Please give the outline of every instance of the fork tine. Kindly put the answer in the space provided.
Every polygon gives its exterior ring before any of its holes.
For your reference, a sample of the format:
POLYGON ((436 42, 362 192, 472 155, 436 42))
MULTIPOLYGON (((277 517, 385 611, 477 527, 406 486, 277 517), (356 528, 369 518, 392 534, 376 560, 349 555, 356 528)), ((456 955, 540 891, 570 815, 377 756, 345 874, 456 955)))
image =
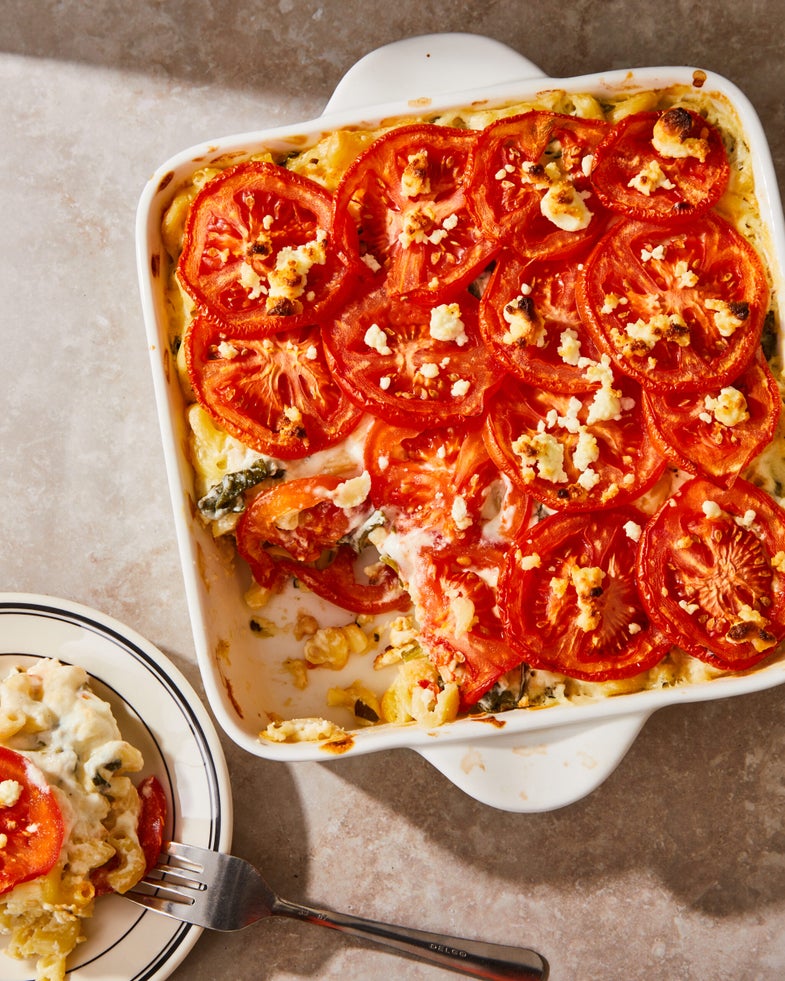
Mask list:
POLYGON ((156 865, 146 873, 142 880, 152 886, 157 886, 161 884, 175 884, 181 887, 197 890, 203 890, 207 888, 206 884, 194 870, 171 865, 162 866, 156 865))
POLYGON ((243 928, 263 916, 270 915, 273 896, 253 866, 237 857, 175 842, 169 842, 161 853, 158 864, 147 872, 135 889, 125 894, 127 898, 147 907, 185 921, 218 930, 234 930, 243 928))
POLYGON ((143 906, 168 915, 202 925, 201 911, 194 907, 198 900, 207 890, 207 883, 202 877, 205 873, 206 857, 201 850, 195 850, 179 843, 169 842, 161 853, 158 864, 151 868, 126 896, 143 906))
POLYGON ((214 852, 206 849, 171 840, 162 851, 163 856, 176 859, 191 866, 196 870, 204 871, 209 864, 216 861, 214 852))

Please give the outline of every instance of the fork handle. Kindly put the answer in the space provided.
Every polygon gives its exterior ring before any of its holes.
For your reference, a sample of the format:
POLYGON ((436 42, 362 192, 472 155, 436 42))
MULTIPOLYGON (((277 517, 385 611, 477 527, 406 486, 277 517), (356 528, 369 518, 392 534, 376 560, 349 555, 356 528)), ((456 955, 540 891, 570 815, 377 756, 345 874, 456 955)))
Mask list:
POLYGON ((279 898, 272 904, 272 913, 313 923, 380 944, 472 977, 501 981, 506 978, 521 981, 546 981, 549 973, 548 961, 534 950, 446 936, 378 922, 350 915, 298 904, 279 898))

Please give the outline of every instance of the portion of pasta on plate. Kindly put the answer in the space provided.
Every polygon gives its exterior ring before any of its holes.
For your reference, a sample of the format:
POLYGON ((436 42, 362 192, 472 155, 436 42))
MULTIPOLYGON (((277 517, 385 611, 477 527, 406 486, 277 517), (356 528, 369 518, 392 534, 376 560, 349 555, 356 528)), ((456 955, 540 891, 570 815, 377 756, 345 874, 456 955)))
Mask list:
MULTIPOLYGON (((532 708, 700 681, 752 668, 776 654, 785 635, 785 513, 782 508, 777 292, 769 233, 760 213, 748 143, 733 105, 696 75, 692 85, 596 92, 547 89, 524 101, 484 104, 321 132, 315 138, 204 159, 173 193, 162 219, 169 338, 185 397, 195 512, 249 569, 249 630, 273 635, 280 626, 264 617, 264 604, 295 584, 347 612, 343 624, 298 618, 301 656, 280 658, 295 690, 306 691, 319 673, 342 672, 341 684, 325 685, 325 716, 343 712, 347 727, 413 722, 433 727, 470 713, 532 708), (348 678, 359 658, 373 650, 379 680, 348 678)), ((295 693, 286 716, 269 708, 261 736, 270 740, 342 740, 342 728, 313 713, 298 718, 295 693)))
POLYGON ((15 958, 36 960, 36 981, 63 981, 67 958, 83 938, 84 920, 93 915, 96 897, 111 892, 123 893, 136 884, 159 855, 166 813, 164 793, 155 777, 146 777, 136 786, 131 778, 145 766, 140 751, 123 738, 110 706, 92 692, 86 670, 45 658, 29 668, 14 667, 0 683, 0 933, 11 935, 5 952, 15 958))

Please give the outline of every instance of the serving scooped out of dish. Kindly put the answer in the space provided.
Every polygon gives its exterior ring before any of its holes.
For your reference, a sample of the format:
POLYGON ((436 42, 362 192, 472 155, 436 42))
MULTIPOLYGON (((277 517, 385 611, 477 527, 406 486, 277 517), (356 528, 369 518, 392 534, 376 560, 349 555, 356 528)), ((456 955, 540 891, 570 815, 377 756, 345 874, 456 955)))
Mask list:
POLYGON ((720 697, 780 683, 785 622, 785 514, 780 507, 779 357, 782 218, 766 142, 747 100, 726 80, 695 69, 651 69, 561 80, 544 79, 529 63, 486 39, 447 35, 413 40, 370 55, 344 81, 322 117, 304 125, 225 139, 186 151, 160 169, 145 191, 138 216, 140 276, 188 595, 205 688, 226 731, 251 753, 276 759, 304 759, 409 745, 478 799, 513 810, 543 810, 578 798, 610 773, 651 711, 674 701, 720 697), (358 109, 355 80, 410 59, 419 96, 358 109), (471 50, 478 84, 449 91, 421 74, 424 63, 451 66, 471 50))
POLYGON ((0 827, 5 838, 0 900, 0 974, 8 981, 67 976, 74 981, 140 977, 163 981, 182 961, 199 937, 200 929, 142 913, 118 893, 131 887, 156 860, 161 838, 173 836, 207 849, 229 849, 232 831, 232 805, 227 768, 214 726, 192 687, 165 655, 123 624, 78 604, 45 596, 0 593, 0 827))

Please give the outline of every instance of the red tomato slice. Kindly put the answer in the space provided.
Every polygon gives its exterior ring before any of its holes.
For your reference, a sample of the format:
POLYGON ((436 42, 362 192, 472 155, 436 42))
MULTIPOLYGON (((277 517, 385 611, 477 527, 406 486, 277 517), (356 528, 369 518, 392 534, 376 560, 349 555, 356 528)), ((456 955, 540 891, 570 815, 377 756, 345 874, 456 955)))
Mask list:
POLYGON ((680 106, 658 112, 644 112, 628 116, 613 126, 595 150, 591 179, 598 196, 608 208, 634 218, 656 221, 693 218, 705 213, 718 201, 728 184, 730 169, 721 134, 697 112, 680 106))
POLYGON ((510 553, 499 584, 507 641, 530 666, 587 681, 598 682, 631 677, 657 665, 672 644, 649 620, 638 591, 635 575, 636 546, 634 537, 646 519, 635 508, 619 508, 588 514, 553 514, 534 526, 510 553))
POLYGON ((510 478, 535 499, 555 510, 588 510, 630 502, 650 488, 663 472, 666 462, 651 441, 643 421, 641 389, 623 376, 613 381, 610 391, 599 389, 580 398, 566 394, 554 394, 533 388, 510 376, 489 403, 485 421, 484 437, 490 456, 510 478))
POLYGON ((620 369, 653 391, 702 391, 722 386, 740 374, 750 362, 759 343, 768 304, 768 288, 765 270, 755 250, 730 224, 712 212, 686 226, 662 227, 632 220, 619 222, 605 235, 585 263, 576 290, 579 309, 598 346, 609 354, 620 369))
POLYGON ((145 856, 147 872, 156 865, 161 852, 164 836, 168 807, 166 798, 163 788, 158 780, 153 774, 141 780, 138 789, 141 807, 137 831, 139 841, 145 856))
POLYGON ((291 557, 301 561, 315 561, 325 549, 331 548, 350 532, 361 525, 370 512, 369 506, 364 504, 344 509, 335 502, 333 494, 347 479, 336 475, 321 475, 298 478, 273 484, 256 495, 241 516, 236 529, 238 552, 253 559, 259 542, 285 549, 291 557))
POLYGON ((506 547, 478 544, 468 546, 464 544, 424 550, 419 555, 413 581, 409 583, 423 639, 435 664, 452 673, 459 685, 461 708, 470 708, 491 688, 501 676, 518 665, 522 659, 503 638, 495 584, 505 559, 506 547))
POLYGON ((659 509, 642 533, 637 572, 644 604, 650 617, 674 643, 697 658, 728 669, 741 670, 752 666, 772 652, 785 633, 785 514, 767 494, 740 478, 727 490, 700 477, 688 481, 659 509))
POLYGON ((423 431, 392 426, 380 420, 370 428, 365 444, 364 465, 371 477, 371 496, 374 504, 385 512, 395 531, 430 530, 448 542, 478 536, 485 530, 486 523, 504 516, 500 535, 512 535, 511 529, 524 525, 531 510, 528 495, 512 491, 502 480, 498 469, 488 455, 483 439, 480 421, 423 431))
POLYGON ((359 528, 371 513, 372 505, 364 502, 355 506, 343 508, 335 502, 333 495, 346 478, 340 476, 323 474, 316 476, 297 478, 270 486, 257 495, 240 518, 236 529, 237 551, 248 563, 258 584, 276 591, 289 576, 300 580, 317 594, 343 608, 360 613, 377 613, 408 609, 410 602, 394 571, 387 566, 372 569, 369 576, 363 567, 368 566, 348 544, 341 544, 341 539, 359 528))
POLYGON ((644 412, 651 436, 663 455, 689 473, 702 475, 728 487, 744 469, 773 439, 782 405, 779 387, 762 353, 759 349, 751 365, 733 384, 706 394, 688 393, 648 393, 644 395, 644 412))
POLYGON ((575 282, 577 277, 579 258, 525 261, 506 249, 501 255, 482 295, 480 306, 480 329, 485 343, 505 369, 535 386, 562 392, 588 391, 592 386, 581 366, 582 359, 598 360, 599 356, 594 341, 579 316, 575 300, 575 282))
POLYGON ((358 555, 349 545, 341 545, 328 556, 325 564, 317 563, 291 562, 283 558, 276 558, 276 563, 289 575, 303 583, 315 593, 339 607, 354 613, 374 615, 394 611, 404 612, 410 609, 411 601, 396 572, 390 567, 377 561, 369 566, 364 554, 358 555))
POLYGON ((281 332, 262 338, 235 335, 204 316, 196 316, 186 336, 186 361, 189 377, 199 402, 226 431, 260 452, 283 459, 301 458, 339 442, 351 432, 360 420, 361 413, 336 383, 326 362, 320 329, 313 327, 281 332))
POLYGON ((466 207, 465 190, 469 156, 478 136, 474 132, 429 124, 414 124, 394 129, 373 142, 350 166, 336 191, 336 215, 350 214, 357 226, 361 253, 370 267, 378 266, 388 291, 408 297, 437 300, 469 284, 487 263, 496 247, 480 231, 466 207))
POLYGON ((179 279, 193 299, 234 330, 259 334, 312 324, 328 315, 341 302, 354 277, 350 254, 351 229, 345 220, 333 219, 333 200, 329 192, 311 180, 272 163, 250 161, 228 169, 207 183, 194 199, 187 218, 183 250, 178 263, 179 279))
POLYGON ((54 792, 39 769, 23 755, 0 746, 0 782, 9 781, 9 789, 19 792, 13 802, 0 807, 0 832, 6 840, 0 854, 0 895, 8 892, 19 884, 46 874, 55 864, 59 857, 65 832, 62 814, 54 792))
POLYGON ((497 120, 482 131, 473 155, 469 203, 486 235, 530 258, 562 254, 598 237, 607 223, 607 212, 595 194, 588 176, 588 164, 596 147, 608 130, 608 123, 537 110, 497 120))
POLYGON ((417 304, 387 297, 382 290, 358 298, 346 307, 331 329, 324 334, 324 341, 332 357, 335 377, 350 398, 361 407, 391 423, 404 426, 428 428, 446 425, 482 412, 487 391, 497 382, 499 372, 494 359, 481 340, 478 324, 478 300, 467 291, 445 304, 417 304))

